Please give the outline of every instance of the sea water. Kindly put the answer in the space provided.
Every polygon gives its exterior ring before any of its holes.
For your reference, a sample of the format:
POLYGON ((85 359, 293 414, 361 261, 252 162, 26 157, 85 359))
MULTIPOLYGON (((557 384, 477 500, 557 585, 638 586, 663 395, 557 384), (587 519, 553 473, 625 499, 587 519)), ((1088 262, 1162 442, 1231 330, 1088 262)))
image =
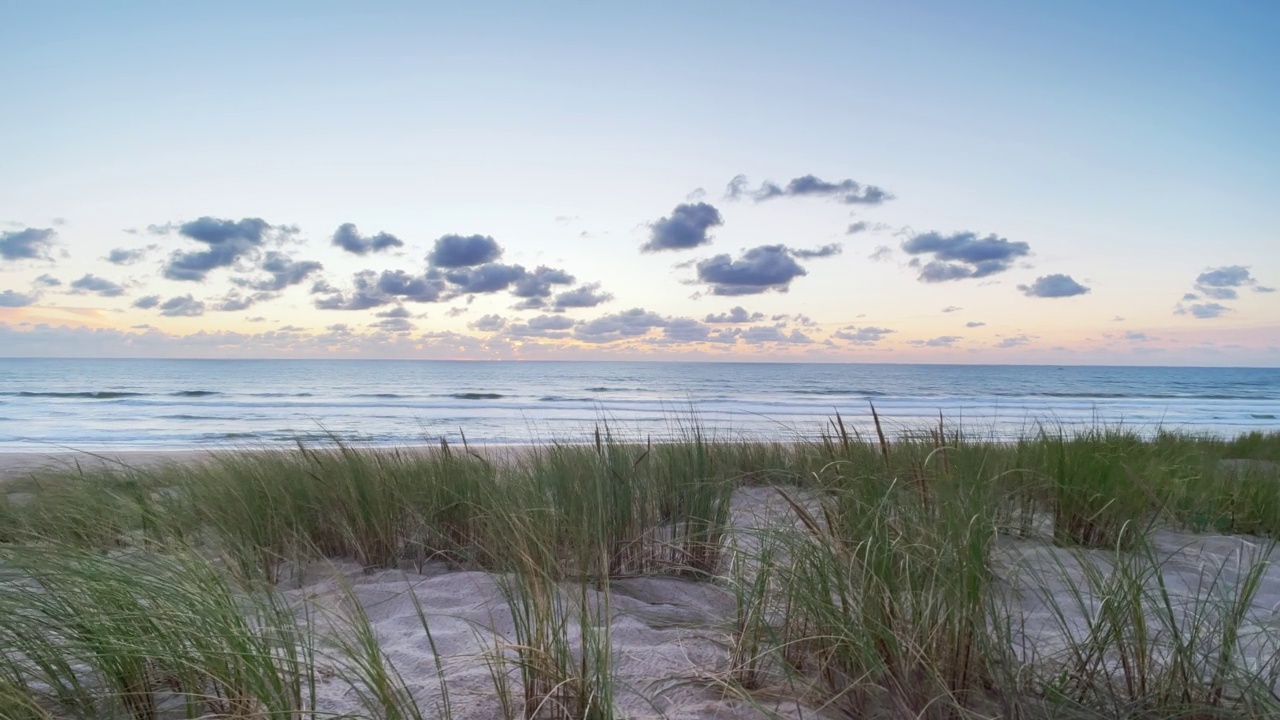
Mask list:
POLYGON ((870 433, 872 404, 891 433, 937 426, 939 418, 972 434, 1005 439, 1047 427, 1072 431, 1099 425, 1122 425, 1147 434, 1162 429, 1229 436, 1253 430, 1280 430, 1280 369, 1045 366, 599 362, 447 362, 437 361, 0 359, 0 451, 167 449, 252 446, 336 438, 387 445, 462 440, 475 443, 513 443, 588 440, 598 427, 631 439, 678 437, 696 426, 723 439, 791 439, 815 437, 828 430, 837 412, 849 429, 870 433))

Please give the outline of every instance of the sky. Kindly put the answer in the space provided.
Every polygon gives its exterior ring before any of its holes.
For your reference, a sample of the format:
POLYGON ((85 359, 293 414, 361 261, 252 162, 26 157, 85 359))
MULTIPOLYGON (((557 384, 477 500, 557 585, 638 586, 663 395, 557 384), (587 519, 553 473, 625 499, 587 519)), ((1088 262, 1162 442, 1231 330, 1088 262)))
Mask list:
POLYGON ((0 3, 0 158, 0 356, 691 360, 1280 366, 1280 136, 1274 128, 1280 109, 1280 4, 1273 2, 906 2, 391 3, 286 2, 146 3, 0 3))

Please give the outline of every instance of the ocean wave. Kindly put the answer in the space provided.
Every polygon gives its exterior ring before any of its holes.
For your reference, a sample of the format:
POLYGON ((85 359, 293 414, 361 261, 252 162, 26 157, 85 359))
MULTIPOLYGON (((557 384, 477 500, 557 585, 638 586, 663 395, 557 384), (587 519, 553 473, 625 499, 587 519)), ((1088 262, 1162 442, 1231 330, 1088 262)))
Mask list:
POLYGON ((539 402, 566 402, 589 403, 593 403, 598 402, 591 398, 565 397, 563 396, 546 396, 539 398, 539 402))
POLYGON ((413 396, 411 396, 392 393, 374 393, 370 394, 360 394, 354 395, 351 397, 364 398, 387 399, 407 399, 413 396))
POLYGON ((203 397, 223 394, 217 391, 197 390, 182 390, 169 393, 170 396, 179 397, 203 397))
POLYGON ((267 393, 253 393, 247 394, 251 397, 266 397, 270 398, 283 397, 313 397, 312 393, 290 393, 271 392, 267 393))
POLYGON ((7 395, 21 397, 40 397, 70 399, 113 399, 145 396, 149 393, 106 391, 64 392, 44 392, 23 391, 15 393, 4 393, 7 395))
POLYGON ((1257 413, 1255 414, 1250 414, 1251 419, 1268 420, 1274 420, 1278 417, 1274 414, 1257 413))
POLYGON ((886 393, 878 391, 858 389, 853 390, 841 389, 799 389, 801 390, 783 391, 798 395, 817 396, 850 396, 873 397, 885 397, 886 393))
POLYGON ((456 399, 469 400, 488 400, 501 399, 505 396, 497 393, 465 392, 467 393, 454 393, 446 396, 456 399))
POLYGON ((224 420, 225 418, 187 414, 174 414, 172 415, 164 415, 158 416, 159 419, 192 421, 215 420, 224 420))

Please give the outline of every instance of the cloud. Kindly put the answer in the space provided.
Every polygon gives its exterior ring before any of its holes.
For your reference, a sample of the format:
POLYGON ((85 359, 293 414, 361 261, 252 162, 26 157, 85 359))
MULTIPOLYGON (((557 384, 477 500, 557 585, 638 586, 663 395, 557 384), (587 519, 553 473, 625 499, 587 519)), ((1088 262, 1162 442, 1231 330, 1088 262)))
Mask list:
POLYGON ((759 312, 750 313, 741 306, 735 306, 726 313, 714 314, 709 314, 704 318, 704 322, 709 323, 733 323, 740 324, 758 322, 764 319, 764 314, 759 312))
POLYGON ((652 328, 661 328, 667 324, 667 320, 655 313, 639 308, 634 308, 629 310, 599 317, 576 326, 573 334, 576 339, 590 343, 606 343, 646 335, 652 328))
POLYGON ((745 343, 756 345, 767 343, 788 344, 810 344, 814 342, 812 338, 796 328, 787 334, 783 329, 773 326, 756 326, 741 330, 736 336, 745 343))
POLYGON ((738 199, 745 196, 759 202, 780 197, 821 197, 834 199, 845 204, 856 204, 877 205, 892 199, 893 195, 875 185, 865 185, 849 179, 833 182, 824 181, 812 175, 806 175, 792 179, 784 187, 767 181, 754 191, 749 189, 749 183, 745 175, 738 175, 729 182, 726 191, 727 199, 738 199))
POLYGON ((48 274, 42 274, 35 279, 35 284, 44 287, 57 287, 62 285, 62 281, 48 274))
POLYGON ((712 295, 734 296, 763 293, 770 290, 786 293, 792 280, 807 274, 806 270, 796 262, 790 249, 782 245, 768 245, 749 249, 736 261, 726 254, 714 256, 696 263, 698 279, 712 286, 712 295))
POLYGON ((70 287, 79 293, 90 293, 105 297, 117 297, 123 295, 125 291, 124 287, 107 279, 98 277, 92 274, 87 274, 82 277, 70 283, 70 287))
POLYGON ((57 233, 52 229, 25 228, 20 230, 0 232, 0 258, 7 260, 38 259, 51 259, 50 252, 57 233))
POLYGON ((238 291, 232 290, 225 298, 217 303, 212 309, 216 311, 229 312, 245 310, 256 304, 274 299, 278 295, 268 292, 258 292, 247 296, 241 295, 238 291))
POLYGON ((106 257, 107 262, 118 265, 129 265, 137 262, 141 260, 150 252, 158 248, 156 245, 149 245, 143 248, 128 249, 122 248, 118 248, 112 249, 106 257))
POLYGON ((404 242, 395 236, 384 232, 371 236, 360 236, 356 224, 350 223, 343 223, 334 233, 332 237, 332 244, 339 247, 348 252, 363 256, 373 252, 378 252, 392 248, 404 247, 404 242))
POLYGON ((910 344, 920 347, 951 347, 963 337, 948 335, 936 337, 926 340, 916 340, 910 341, 910 344))
POLYGON ((232 281, 237 285, 262 292, 277 292, 294 285, 300 284, 305 281, 313 274, 323 269, 323 265, 317 261, 295 260, 280 252, 268 251, 265 256, 260 268, 270 274, 270 278, 255 280, 236 278, 232 281))
POLYGON ((556 339, 569 337, 568 330, 576 325, 576 321, 563 316, 541 315, 524 322, 510 324, 506 329, 505 334, 510 337, 531 338, 535 337, 556 339))
POLYGON ((553 302, 553 307, 558 310, 563 310, 571 308, 579 308, 594 307, 613 299, 613 294, 601 291, 599 283, 592 283, 556 295, 553 302))
POLYGON ((507 322, 505 318, 495 314, 487 314, 468 324, 471 329, 483 332, 496 332, 501 330, 506 326, 507 322))
POLYGON ((872 326, 858 328, 848 327, 833 333, 834 338, 847 341, 857 345, 873 345, 879 342, 888 335, 896 332, 891 329, 872 326))
POLYGON ((1270 292, 1274 289, 1259 286, 1256 279, 1252 276, 1249 267, 1234 265, 1207 269, 1196 278, 1195 287, 1203 296, 1218 300, 1233 300, 1238 298, 1237 288, 1252 286, 1257 292, 1270 292))
POLYGON ((1030 285, 1017 285, 1018 289, 1025 295, 1029 297, 1050 298, 1064 298, 1090 293, 1091 289, 1082 285, 1066 274, 1052 274, 1038 278, 1030 285))
POLYGON ((501 257, 503 249, 492 237, 479 235, 465 236, 450 234, 437 239, 427 257, 429 264, 435 267, 448 268, 457 268, 470 267, 492 262, 501 257))
POLYGON ((958 312, 964 309, 961 307, 952 305, 945 307, 940 311, 943 313, 951 313, 958 312))
MULTIPOLYGON (((201 251, 175 251, 164 269, 164 276, 169 279, 183 281, 203 281, 212 270, 233 265, 243 257, 256 255, 259 248, 270 238, 272 230, 284 236, 296 231, 291 228, 272 226, 260 218, 246 218, 236 221, 205 216, 177 227, 178 233, 186 238, 205 244, 209 248, 201 251)), ((173 226, 151 226, 151 232, 168 232, 173 226)))
POLYGON ((349 294, 333 287, 324 281, 319 281, 312 286, 311 294, 324 295, 315 301, 317 309, 356 311, 379 307, 393 302, 398 298, 413 302, 427 303, 440 300, 445 284, 441 279, 420 275, 413 275, 401 270, 378 272, 367 270, 354 274, 353 287, 349 294))
POLYGON ((1189 314, 1198 319, 1209 319, 1216 318, 1226 313, 1231 312, 1231 309, 1218 303, 1204 303, 1200 304, 1193 304, 1186 307, 1179 305, 1175 313, 1181 315, 1189 314))
POLYGON ((407 309, 402 306, 398 306, 394 308, 376 313, 376 317, 387 318, 404 318, 406 319, 412 317, 412 313, 407 309))
POLYGON ((546 297, 551 294, 553 285, 566 285, 574 283, 576 278, 563 270, 543 266, 539 266, 531 272, 525 272, 516 282, 512 293, 518 297, 526 298, 537 297, 546 297))
POLYGON ((1152 337, 1143 332, 1135 331, 1125 331, 1121 337, 1125 340, 1132 342, 1145 342, 1157 340, 1159 338, 1152 337))
POLYGON ((642 252, 655 252, 665 250, 679 250, 697 247, 711 242, 712 238, 708 233, 710 229, 723 225, 723 219, 719 211, 710 204, 700 202, 695 204, 678 204, 670 215, 652 223, 649 241, 640 247, 642 252))
POLYGON ((159 308, 162 315, 173 317, 191 317, 204 315, 205 307, 204 302, 195 300, 190 293, 183 296, 175 296, 160 304, 159 308))
POLYGON ((711 328, 695 319, 684 317, 669 320, 663 330, 662 336, 664 340, 673 343, 705 342, 711 336, 711 328))
POLYGON ((815 249, 795 249, 791 250, 791 254, 796 257, 802 259, 826 258, 841 254, 843 247, 840 243, 831 243, 815 249))
POLYGON ((1026 335, 1017 335, 1004 338, 994 346, 998 348, 1009 348, 1021 346, 1028 344, 1032 338, 1026 335))
POLYGON ((0 295, 0 307, 5 308, 14 308, 25 307, 34 304, 38 298, 35 294, 24 294, 16 292, 12 290, 4 290, 0 295))
POLYGON ((868 256, 868 259, 877 262, 889 261, 892 257, 892 249, 886 245, 881 245, 876 247, 874 251, 868 256))
POLYGON ((409 333, 417 328, 412 322, 404 318, 394 317, 380 320, 370 324, 369 327, 374 327, 385 332, 398 333, 409 333))
POLYGON ((976 328, 986 326, 986 323, 981 321, 971 321, 966 323, 965 328, 976 328))
POLYGON ((132 304, 133 307, 143 309, 150 309, 154 308, 160 304, 160 296, 156 295, 148 295, 137 298, 132 304))
POLYGON ((461 268, 444 273, 445 280, 454 285, 457 292, 464 294, 477 294, 495 292, 507 289, 514 283, 526 275, 525 269, 518 265, 506 265, 498 263, 489 263, 474 267, 461 268))
POLYGON ((878 222, 858 221, 848 225, 846 231, 845 235, 852 235, 870 232, 878 232, 888 230, 891 226, 878 222))
POLYGON ((1184 302, 1193 302, 1199 300, 1199 296, 1194 293, 1185 293, 1181 299, 1184 302))
POLYGON ((1029 255, 1031 250, 1026 242, 1013 242, 992 234, 980 238, 974 232, 960 232, 945 236, 935 231, 916 235, 902 243, 902 250, 914 256, 928 255, 933 259, 922 265, 918 257, 912 260, 912 266, 920 268, 919 281, 933 283, 972 278, 982 278, 1008 270, 1015 259, 1029 255))

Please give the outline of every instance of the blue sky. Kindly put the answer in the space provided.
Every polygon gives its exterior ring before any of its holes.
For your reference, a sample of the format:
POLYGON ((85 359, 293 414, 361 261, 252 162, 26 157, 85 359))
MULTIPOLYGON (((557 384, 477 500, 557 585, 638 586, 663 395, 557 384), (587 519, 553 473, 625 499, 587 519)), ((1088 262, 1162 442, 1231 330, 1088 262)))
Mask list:
POLYGON ((65 355, 655 358, 1280 365, 1280 273, 1275 202, 1280 185, 1280 143, 1273 128, 1279 107, 1280 5, 1269 3, 869 3, 468 3, 294 3, 124 4, 33 3, 1 7, 0 91, 10 101, 0 120, 6 171, 0 178, 0 320, 0 355, 65 355), (490 238, 503 252, 486 260, 511 283, 491 290, 471 266, 432 266, 426 255, 448 236, 490 238), (172 270, 256 218, 268 227, 200 277, 177 278, 172 270), (401 243, 358 255, 332 243, 347 222, 365 239, 386 232, 401 243), (537 288, 541 308, 513 288, 542 266, 574 279, 537 288), (389 292, 389 277, 420 279, 430 293, 389 292), (269 284, 271 259, 295 273, 269 284), (125 265, 107 260, 115 249, 136 252, 125 265), (735 199, 726 190, 739 174, 748 178, 735 199))

